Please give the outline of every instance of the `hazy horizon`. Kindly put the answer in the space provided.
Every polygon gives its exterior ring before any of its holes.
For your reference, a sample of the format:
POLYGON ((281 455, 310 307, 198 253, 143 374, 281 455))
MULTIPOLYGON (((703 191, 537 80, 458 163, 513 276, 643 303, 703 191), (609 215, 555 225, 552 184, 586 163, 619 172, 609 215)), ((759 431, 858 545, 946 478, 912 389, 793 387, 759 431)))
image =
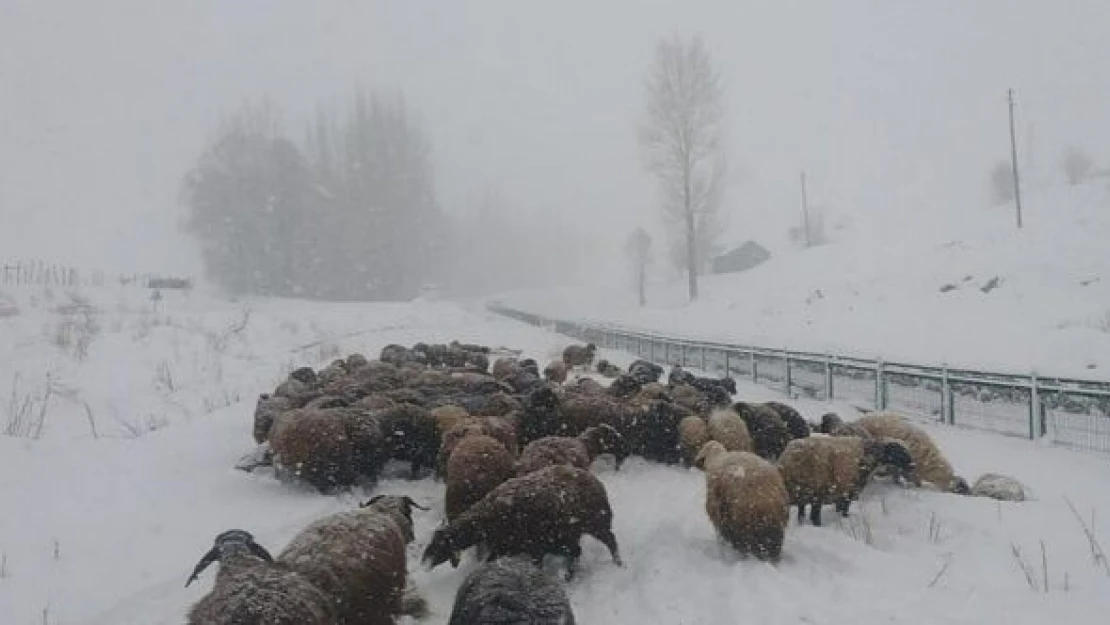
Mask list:
MULTIPOLYGON (((1101 167, 1110 167, 1110 126, 1101 112, 1110 95, 1109 39, 1110 5, 1086 0, 1047 5, 1030 1, 930 2, 630 2, 541 4, 508 2, 442 3, 247 1, 168 4, 121 0, 92 4, 74 1, 0 0, 0 261, 22 258, 71 263, 90 270, 200 272, 194 244, 177 230, 179 183, 223 116, 248 98, 268 96, 283 108, 290 137, 301 139, 304 120, 320 102, 341 108, 357 86, 399 91, 418 115, 432 144, 439 203, 447 212, 460 213, 474 194, 492 185, 521 213, 557 212, 592 238, 619 242, 638 224, 659 232, 653 180, 641 169, 635 135, 644 105, 642 81, 658 37, 701 33, 723 75, 728 102, 730 181, 723 208, 729 223, 727 245, 753 236, 774 243, 796 219, 798 171, 808 171, 812 202, 873 229, 876 234, 913 215, 951 215, 987 207, 987 175, 993 161, 1008 158, 1005 90, 1015 88, 1028 185, 1058 177, 1059 154, 1071 144, 1087 150, 1101 167)), ((621 254, 596 248, 598 263, 621 254)))

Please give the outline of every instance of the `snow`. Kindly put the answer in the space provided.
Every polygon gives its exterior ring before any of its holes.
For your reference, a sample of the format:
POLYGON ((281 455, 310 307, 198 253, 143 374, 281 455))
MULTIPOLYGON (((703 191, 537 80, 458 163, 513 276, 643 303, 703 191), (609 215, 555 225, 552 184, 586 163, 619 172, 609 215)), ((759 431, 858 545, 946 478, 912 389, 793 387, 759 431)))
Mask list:
POLYGON ((503 304, 560 318, 604 321, 665 334, 778 349, 788 349, 1001 372, 1084 378, 1105 377, 1110 369, 1110 257, 1104 250, 1110 228, 1110 196, 1104 180, 1086 185, 1045 188, 1029 195, 1024 208, 1024 229, 1015 229, 1012 207, 970 208, 960 219, 928 214, 892 223, 857 223, 831 234, 832 243, 804 250, 777 249, 769 262, 741 274, 704 277, 698 302, 687 304, 684 279, 652 284, 647 308, 638 308, 632 288, 574 289, 508 293, 496 298, 503 304), (997 276, 1000 285, 986 293, 982 289, 997 276))
MULTIPOLYGON (((0 321, 0 378, 41 379, 48 368, 100 413, 114 403, 124 420, 149 410, 161 425, 133 432, 104 416, 96 439, 83 413, 66 400, 51 404, 41 439, 0 436, 0 615, 4 624, 156 625, 182 622, 186 609, 212 586, 212 570, 187 589, 184 581, 217 533, 230 528, 244 528, 275 553, 299 530, 326 514, 355 507, 369 492, 330 497, 277 481, 265 472, 247 474, 232 467, 251 447, 252 400, 295 364, 319 364, 353 351, 374 354, 387 343, 456 339, 518 348, 543 361, 557 354, 566 339, 449 301, 364 306, 257 300, 234 303, 201 294, 168 293, 158 317, 172 321, 141 330, 153 316, 139 291, 86 291, 82 294, 102 309, 101 329, 82 362, 55 346, 49 326, 57 322, 40 292, 8 293, 20 303, 20 314, 0 321), (248 303, 253 313, 224 349, 208 351, 210 334, 238 324, 248 303), (174 370, 176 390, 169 392, 155 383, 157 365, 164 361, 174 370), (204 402, 226 391, 232 401, 204 402)), ((618 473, 604 457, 595 466, 611 497, 624 567, 615 566, 604 547, 586 536, 579 576, 567 589, 581 623, 986 623, 1102 622, 1110 606, 1110 576, 1093 558, 1086 536, 1064 500, 1068 497, 1099 536, 1108 535, 1110 465, 1102 458, 994 435, 925 425, 968 481, 987 471, 1014 476, 1026 485, 1030 501, 1014 503, 872 484, 843 521, 827 510, 825 527, 797 526, 793 514, 779 566, 739 559, 716 541, 704 509, 704 475, 695 469, 661 466, 632 457, 618 473), (1016 544, 1038 587, 1042 576, 1041 540, 1047 555, 1049 591, 1032 591, 1012 551, 1016 544)), ((428 599, 433 613, 421 623, 445 623, 455 592, 474 562, 423 571, 418 559, 443 514, 443 484, 388 477, 373 492, 407 494, 433 510, 415 512, 416 538, 409 551, 413 582, 428 599)), ((793 403, 811 420, 831 408, 850 412, 849 407, 799 400, 793 403)), ((740 396, 756 401, 777 398, 775 392, 740 381, 740 396)), ((630 356, 602 350, 599 356, 627 366, 630 356)))

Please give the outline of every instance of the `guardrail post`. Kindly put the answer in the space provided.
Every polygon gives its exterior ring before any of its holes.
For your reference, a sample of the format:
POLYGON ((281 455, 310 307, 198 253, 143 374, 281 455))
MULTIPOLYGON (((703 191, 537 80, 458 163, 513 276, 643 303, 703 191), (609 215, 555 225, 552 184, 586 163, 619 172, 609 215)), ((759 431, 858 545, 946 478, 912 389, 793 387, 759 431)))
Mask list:
POLYGON ((723 351, 724 355, 725 377, 731 378, 731 370, 730 351, 726 349, 723 351))
POLYGON ((824 371, 825 378, 824 382, 825 386, 825 395, 826 401, 830 401, 834 399, 833 371, 832 368, 832 359, 830 354, 826 354, 825 359, 825 373, 824 371))
POLYGON ((758 366, 755 351, 748 352, 750 356, 751 374, 753 383, 758 383, 758 366))
POLYGON ((792 384, 791 371, 791 361, 789 351, 783 349, 784 369, 784 392, 787 398, 791 398, 791 388, 792 384))
POLYGON ((876 375, 875 402, 876 410, 884 410, 885 408, 884 378, 883 371, 884 367, 882 359, 876 359, 876 375))
POLYGON ((707 349, 704 344, 700 347, 701 357, 701 368, 704 373, 708 374, 707 364, 707 349))
POLYGON ((684 368, 687 366, 687 347, 685 343, 684 343, 679 346, 680 347, 679 354, 680 362, 680 366, 684 368))
POLYGON ((1034 439, 1038 438, 1037 433, 1039 429, 1039 435, 1043 436, 1047 433, 1042 411, 1039 409, 1041 405, 1038 378, 1035 372, 1031 376, 1029 418, 1029 425, 1030 439, 1034 439))
POLYGON ((941 423, 953 424, 954 420, 952 412, 951 393, 947 366, 943 365, 941 371, 941 387, 940 391, 941 415, 941 423))

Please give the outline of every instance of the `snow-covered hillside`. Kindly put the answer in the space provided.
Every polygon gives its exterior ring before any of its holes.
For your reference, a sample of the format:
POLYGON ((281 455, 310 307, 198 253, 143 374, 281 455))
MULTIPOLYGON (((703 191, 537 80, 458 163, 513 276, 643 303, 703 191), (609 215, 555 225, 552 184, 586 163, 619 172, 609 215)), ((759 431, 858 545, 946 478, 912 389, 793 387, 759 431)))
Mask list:
MULTIPOLYGON (((43 374, 43 365, 90 402, 123 402, 121 412, 182 404, 190 410, 170 413, 159 426, 136 431, 100 418, 100 438, 68 403, 50 401, 42 439, 0 436, 0 613, 3 624, 155 625, 181 623, 185 610, 211 586, 211 575, 186 590, 184 580, 217 532, 233 527, 251 530, 265 546, 277 551, 302 526, 326 514, 351 507, 368 493, 329 497, 231 468, 249 448, 253 397, 294 364, 320 364, 331 356, 356 351, 373 354, 387 343, 458 339, 515 347, 543 360, 554 355, 566 339, 450 303, 336 306, 298 302, 253 301, 249 322, 221 349, 209 354, 209 333, 243 325, 242 306, 196 295, 168 297, 159 318, 175 321, 149 324, 136 293, 86 293, 85 298, 103 307, 118 299, 134 303, 102 313, 106 326, 90 343, 84 361, 54 345, 52 314, 22 298, 20 315, 2 320, 3 364, 27 380, 43 374), (170 394, 153 382, 163 360, 180 373, 170 394), (240 395, 207 411, 203 399, 212 390, 240 395), (204 364, 223 368, 220 378, 206 372, 204 364)), ((971 479, 988 470, 1013 474, 1029 485, 1036 499, 1018 505, 872 484, 849 519, 831 519, 824 528, 790 525, 783 562, 777 566, 738 560, 716 542, 704 510, 704 479, 698 471, 632 460, 618 473, 602 458, 595 467, 611 495, 625 567, 614 566, 601 546, 586 537, 581 576, 568 587, 580 623, 734 623, 984 623, 1097 623, 1110 607, 1110 577, 1064 498, 1072 501, 1097 540, 1108 532, 1110 466, 1100 459, 1002 437, 928 426, 960 472, 971 479)), ((474 563, 425 571, 416 564, 442 514, 443 485, 424 480, 386 479, 375 492, 407 493, 433 509, 417 515, 417 537, 408 554, 415 583, 431 602, 432 614, 420 623, 443 624, 459 583, 474 563)), ((754 400, 774 398, 773 392, 741 382, 740 396, 754 400)), ((813 419, 831 406, 800 400, 795 405, 813 419)), ((626 366, 629 356, 604 352, 603 356, 626 366)))
POLYGON ((969 208, 966 216, 954 222, 949 215, 925 215, 896 223, 860 222, 834 234, 833 243, 805 250, 779 250, 770 261, 745 273, 703 278, 700 301, 686 304, 684 280, 653 285, 646 309, 637 308, 632 290, 621 284, 602 290, 569 289, 505 294, 496 299, 508 305, 556 317, 602 320, 664 333, 767 347, 830 352, 856 356, 1012 372, 1103 378, 1110 374, 1110 257, 1105 248, 1110 232, 1110 194, 1102 181, 1083 186, 1056 188, 1027 197, 1023 230, 1016 230, 1012 207, 969 208))

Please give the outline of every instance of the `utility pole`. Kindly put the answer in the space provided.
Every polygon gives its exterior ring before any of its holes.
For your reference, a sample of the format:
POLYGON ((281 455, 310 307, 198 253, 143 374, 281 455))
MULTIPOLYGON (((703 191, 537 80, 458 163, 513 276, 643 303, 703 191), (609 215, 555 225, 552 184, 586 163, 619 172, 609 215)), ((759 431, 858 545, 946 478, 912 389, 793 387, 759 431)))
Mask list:
POLYGON ((804 240, 806 249, 811 246, 811 240, 808 207, 806 184, 806 174, 803 170, 800 175, 801 197, 801 204, 803 220, 804 240))
POLYGON ((1009 119, 1011 146, 1011 151, 1012 171, 1016 212, 1017 228, 1022 229, 1022 213, 1019 174, 1018 168, 1016 136, 1014 118, 1014 92, 1012 88, 1008 90, 1009 119))

